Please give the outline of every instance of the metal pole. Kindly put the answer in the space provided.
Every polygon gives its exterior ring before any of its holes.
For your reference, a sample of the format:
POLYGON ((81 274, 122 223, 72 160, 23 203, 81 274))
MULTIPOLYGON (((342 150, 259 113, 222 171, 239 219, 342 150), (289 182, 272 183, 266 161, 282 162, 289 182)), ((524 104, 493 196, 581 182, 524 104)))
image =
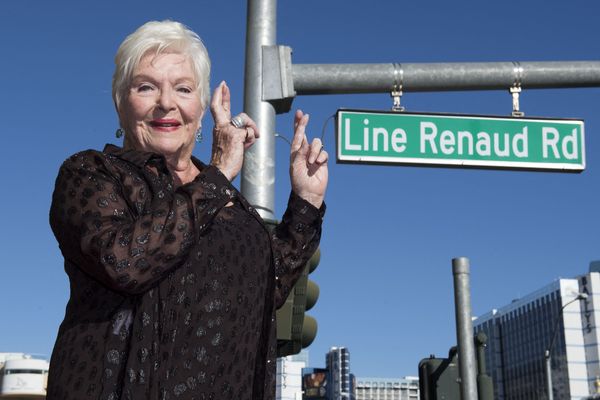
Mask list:
POLYGON ((469 281, 470 269, 468 257, 460 257, 452 259, 452 265, 454 281, 455 307, 458 351, 458 359, 460 376, 461 382, 460 381, 461 400, 478 400, 476 372, 475 349, 471 316, 470 288, 469 281))
POLYGON ((545 350, 545 369, 547 380, 546 379, 547 386, 548 400, 552 400, 554 399, 553 394, 553 390, 551 367, 551 355, 549 350, 545 350))
POLYGON ((551 354, 556 338, 560 321, 563 316, 564 309, 571 304, 577 301, 588 299, 588 295, 585 293, 578 293, 576 297, 563 305, 560 310, 556 318, 552 333, 551 341, 547 349, 544 354, 546 378, 547 386, 548 400, 554 400, 553 393, 552 373, 551 366, 551 354))
POLYGON ((396 84, 405 92, 455 91, 462 90, 508 90, 514 86, 530 89, 553 88, 600 87, 600 61, 568 61, 564 62, 498 62, 476 63, 422 63, 400 64, 396 63, 378 64, 292 64, 294 90, 299 95, 353 93, 390 93, 396 84))
POLYGON ((246 198, 257 210, 263 218, 274 220, 275 164, 275 111, 272 105, 262 101, 262 46, 274 45, 276 40, 276 0, 248 0, 246 44, 244 106, 245 112, 256 121, 261 134, 260 138, 245 154, 241 178, 241 191, 246 198))

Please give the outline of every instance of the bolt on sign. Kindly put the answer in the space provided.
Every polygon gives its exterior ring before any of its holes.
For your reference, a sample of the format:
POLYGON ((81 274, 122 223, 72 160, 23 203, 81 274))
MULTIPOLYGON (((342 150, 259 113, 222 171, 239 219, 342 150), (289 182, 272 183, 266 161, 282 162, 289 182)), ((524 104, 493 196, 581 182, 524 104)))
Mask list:
POLYGON ((584 124, 582 120, 545 118, 525 118, 447 114, 434 114, 398 112, 348 110, 338 110, 336 116, 337 161, 343 163, 359 163, 421 165, 508 169, 547 170, 570 172, 582 172, 585 168, 584 124))

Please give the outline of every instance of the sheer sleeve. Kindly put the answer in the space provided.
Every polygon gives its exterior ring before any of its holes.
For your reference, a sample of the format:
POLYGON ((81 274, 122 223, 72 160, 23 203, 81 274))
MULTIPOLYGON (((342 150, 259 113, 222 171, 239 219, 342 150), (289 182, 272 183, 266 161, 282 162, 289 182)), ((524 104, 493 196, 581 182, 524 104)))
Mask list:
POLYGON ((64 162, 57 178, 50 213, 50 223, 65 259, 75 264, 86 273, 113 290, 128 294, 139 294, 149 289, 171 270, 184 262, 190 248, 217 213, 234 195, 227 178, 214 167, 207 167, 193 182, 169 192, 157 189, 144 180, 144 174, 131 165, 129 169, 120 168, 112 157, 100 152, 86 151, 72 157, 64 162))
POLYGON ((287 209, 281 221, 276 227, 272 236, 276 281, 275 305, 277 309, 282 306, 308 261, 318 247, 320 241, 322 220, 325 212, 325 203, 318 209, 302 198, 292 192, 289 199, 287 209))

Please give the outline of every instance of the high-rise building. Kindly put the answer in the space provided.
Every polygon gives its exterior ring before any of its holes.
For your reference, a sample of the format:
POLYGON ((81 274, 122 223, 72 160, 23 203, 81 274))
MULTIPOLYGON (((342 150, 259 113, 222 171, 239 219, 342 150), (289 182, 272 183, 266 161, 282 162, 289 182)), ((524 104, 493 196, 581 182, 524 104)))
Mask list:
POLYGON ((401 379, 383 378, 357 378, 356 391, 356 400, 419 400, 419 382, 418 377, 406 377, 401 379))
POLYGON ((300 354, 278 358, 276 368, 276 400, 302 400, 302 369, 308 365, 308 350, 302 350, 300 354))
POLYGON ((353 377, 350 372, 350 354, 347 348, 343 347, 332 347, 326 356, 326 367, 329 372, 329 389, 328 400, 354 400, 354 392, 353 377))
POLYGON ((592 272, 572 279, 560 279, 499 309, 495 309, 475 319, 473 323, 475 333, 482 331, 489 337, 485 352, 487 372, 493 379, 495 400, 547 399, 545 363, 544 355, 555 335, 551 355, 551 369, 554 398, 578 400, 597 393, 598 389, 596 382, 600 375, 599 350, 599 333, 596 327, 596 319, 600 324, 600 272, 592 272), (580 293, 585 293, 587 298, 581 299, 580 293))

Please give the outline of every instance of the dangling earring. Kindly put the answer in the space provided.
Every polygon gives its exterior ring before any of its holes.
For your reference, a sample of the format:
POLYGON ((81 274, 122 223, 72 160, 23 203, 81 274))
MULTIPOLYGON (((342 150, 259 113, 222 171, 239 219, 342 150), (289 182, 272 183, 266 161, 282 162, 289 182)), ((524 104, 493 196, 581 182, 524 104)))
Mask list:
POLYGON ((196 142, 201 143, 203 139, 202 132, 202 127, 199 127, 197 131, 196 132, 196 142))
POLYGON ((122 128, 118 128, 115 133, 116 138, 121 138, 124 134, 124 130, 122 128))

